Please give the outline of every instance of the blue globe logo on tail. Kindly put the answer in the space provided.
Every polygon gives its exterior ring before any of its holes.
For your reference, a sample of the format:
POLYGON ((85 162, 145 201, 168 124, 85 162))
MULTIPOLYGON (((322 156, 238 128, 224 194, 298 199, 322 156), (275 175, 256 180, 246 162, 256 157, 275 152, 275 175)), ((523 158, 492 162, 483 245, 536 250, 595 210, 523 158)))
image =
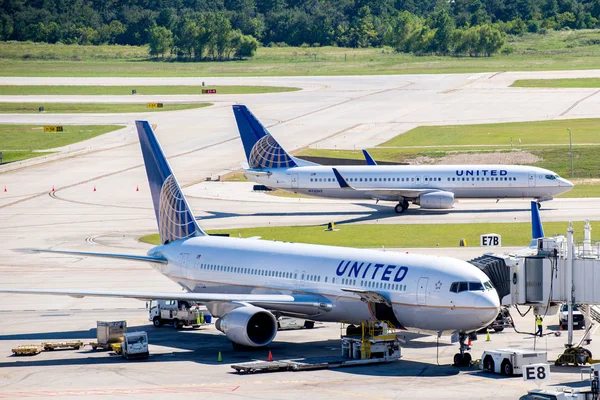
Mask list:
POLYGON ((169 175, 165 180, 162 186, 160 194, 159 223, 158 222, 162 242, 165 243, 194 236, 196 230, 196 226, 193 216, 187 207, 184 197, 173 175, 169 175))
POLYGON ((250 153, 250 156, 248 161, 250 168, 256 169, 269 168, 278 168, 293 167, 297 165, 293 160, 271 135, 267 135, 258 140, 253 147, 250 153))

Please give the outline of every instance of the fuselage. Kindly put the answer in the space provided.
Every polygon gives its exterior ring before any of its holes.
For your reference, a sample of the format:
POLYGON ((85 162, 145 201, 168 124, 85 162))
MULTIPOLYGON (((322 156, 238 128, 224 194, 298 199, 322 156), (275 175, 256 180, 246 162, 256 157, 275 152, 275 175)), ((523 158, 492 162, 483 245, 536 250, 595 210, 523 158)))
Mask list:
POLYGON ((355 294, 341 289, 373 291, 383 295, 391 302, 394 316, 403 328, 414 330, 436 332, 471 331, 487 325, 496 317, 499 309, 499 300, 486 275, 471 264, 451 258, 315 245, 205 236, 186 239, 153 248, 148 254, 165 256, 169 264, 152 264, 155 268, 190 292, 237 294, 290 294, 300 298, 304 295, 317 296, 330 307, 316 308, 310 319, 329 322, 375 320, 372 309, 355 294), (457 288, 461 283, 464 290, 458 292, 457 288))
POLYGON ((259 174, 253 174, 252 170, 247 170, 245 174, 248 179, 269 187, 320 197, 358 199, 373 198, 396 201, 399 196, 387 194, 383 195, 374 194, 365 189, 415 189, 435 190, 453 193, 455 198, 532 198, 546 200, 570 190, 574 186, 571 182, 546 169, 527 166, 494 165, 402 165, 400 166, 341 166, 335 167, 351 187, 359 190, 349 190, 341 187, 330 166, 305 166, 301 167, 265 169, 259 174))

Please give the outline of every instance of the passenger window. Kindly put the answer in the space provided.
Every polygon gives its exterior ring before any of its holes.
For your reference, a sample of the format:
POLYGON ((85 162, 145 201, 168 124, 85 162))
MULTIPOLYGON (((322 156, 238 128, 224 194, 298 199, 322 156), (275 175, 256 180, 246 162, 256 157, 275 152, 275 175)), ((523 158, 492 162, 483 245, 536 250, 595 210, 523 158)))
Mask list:
POLYGON ((458 287, 458 291, 459 293, 464 291, 468 291, 468 283, 466 282, 460 282, 458 287))

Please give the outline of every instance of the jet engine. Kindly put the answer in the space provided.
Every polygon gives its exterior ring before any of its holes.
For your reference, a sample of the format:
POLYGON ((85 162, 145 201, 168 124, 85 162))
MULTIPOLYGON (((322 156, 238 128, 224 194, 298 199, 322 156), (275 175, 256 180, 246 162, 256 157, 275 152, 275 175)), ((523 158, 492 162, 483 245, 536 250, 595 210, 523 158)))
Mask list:
POLYGON ((416 199, 414 203, 419 205, 422 209, 449 209, 453 207, 454 201, 454 194, 450 192, 442 191, 436 191, 423 194, 416 199))
POLYGON ((253 306, 243 306, 235 309, 216 321, 215 327, 222 332, 233 342, 240 345, 251 347, 259 347, 267 345, 275 338, 277 331, 277 321, 273 314, 265 309, 253 306))

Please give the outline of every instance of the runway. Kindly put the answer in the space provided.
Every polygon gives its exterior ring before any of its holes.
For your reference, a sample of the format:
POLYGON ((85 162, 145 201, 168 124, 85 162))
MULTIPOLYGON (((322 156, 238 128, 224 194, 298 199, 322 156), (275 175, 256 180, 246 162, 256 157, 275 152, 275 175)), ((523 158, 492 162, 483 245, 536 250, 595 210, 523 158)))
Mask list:
MULTIPOLYGON (((244 103, 265 123, 283 146, 292 151, 308 146, 353 149, 374 146, 416 126, 427 124, 463 124, 571 118, 600 117, 600 98, 594 89, 528 89, 507 87, 516 79, 567 77, 600 77, 600 71, 571 71, 567 72, 543 72, 345 77, 233 78, 0 78, 0 84, 138 85, 227 84, 294 86, 304 89, 297 92, 252 95, 136 96, 135 102, 213 102, 214 106, 200 109, 146 114, 0 114, 0 123, 39 124, 120 124, 125 128, 60 150, 56 155, 0 166, 0 209, 0 282, 7 287, 137 290, 178 291, 179 287, 144 264, 31 254, 23 248, 46 248, 143 254, 149 248, 135 239, 157 229, 133 120, 146 119, 157 126, 157 134, 203 228, 230 228, 274 224, 303 224, 324 223, 332 220, 359 223, 462 223, 528 221, 529 200, 487 201, 460 201, 454 210, 427 213, 416 208, 399 217, 388 203, 276 198, 250 192, 248 184, 203 183, 204 178, 219 176, 238 168, 244 156, 230 105, 244 103)), ((191 378, 206 374, 207 380, 227 390, 239 387, 266 398, 281 396, 281 387, 291 388, 295 396, 305 396, 308 387, 317 398, 373 397, 392 398, 402 385, 405 395, 412 396, 435 359, 434 347, 424 357, 426 366, 388 374, 385 368, 360 372, 389 388, 376 395, 347 383, 356 378, 330 371, 325 378, 317 373, 269 379, 302 381, 289 386, 278 382, 277 391, 243 386, 263 382, 263 378, 244 380, 230 378, 224 366, 213 369, 212 362, 193 363, 190 358, 177 359, 181 366, 168 368, 168 376, 189 369, 184 378, 171 381, 161 376, 162 362, 150 368, 142 365, 99 367, 94 360, 62 362, 60 354, 40 357, 23 368, 8 357, 10 345, 29 340, 21 335, 30 315, 37 322, 24 331, 36 333, 35 340, 49 332, 56 337, 65 332, 88 332, 97 318, 127 316, 145 328, 143 303, 130 300, 0 295, 0 332, 0 367, 7 366, 0 375, 0 398, 20 398, 22 390, 34 390, 39 382, 60 394, 54 397, 100 397, 108 394, 89 392, 123 371, 112 388, 122 390, 132 378, 139 388, 176 386, 173 393, 189 393, 191 384, 203 383, 191 378), (54 315, 44 310, 82 310, 84 317, 67 318, 54 315), (96 308, 134 310, 103 316, 96 308), (343 383, 321 390, 315 388, 338 379, 343 383), (45 370, 50 365, 63 380, 45 370), (98 371, 100 377, 82 383, 98 371), (82 391, 69 395, 66 390, 82 391)), ((481 381, 469 375, 457 380, 452 372, 432 372, 436 377, 434 387, 444 391, 460 382, 449 398, 477 398, 490 382, 498 391, 493 398, 515 398, 516 391, 501 391, 513 384, 489 379, 481 381), (471 397, 458 387, 468 385, 471 397)), ((600 199, 558 199, 543 205, 542 218, 546 221, 600 219, 600 199)), ((0 96, 0 102, 127 102, 133 99, 129 96, 0 96)), ((226 346, 226 339, 214 331, 209 346, 226 346)), ((117 392, 110 395, 140 399, 148 394, 117 392)), ((323 341, 334 341, 336 328, 329 327, 323 341)), ((304 343, 312 338, 301 334, 288 340, 304 343)), ((152 343, 157 349, 174 344, 166 340, 152 343)), ((446 365, 454 352, 450 350, 439 358, 446 365)), ((199 343, 190 350, 197 356, 202 350, 199 343)), ((292 350, 304 351, 305 347, 292 346, 292 350)), ((284 348, 285 334, 278 345, 284 348)), ((455 254, 455 249, 438 251, 455 254)))

